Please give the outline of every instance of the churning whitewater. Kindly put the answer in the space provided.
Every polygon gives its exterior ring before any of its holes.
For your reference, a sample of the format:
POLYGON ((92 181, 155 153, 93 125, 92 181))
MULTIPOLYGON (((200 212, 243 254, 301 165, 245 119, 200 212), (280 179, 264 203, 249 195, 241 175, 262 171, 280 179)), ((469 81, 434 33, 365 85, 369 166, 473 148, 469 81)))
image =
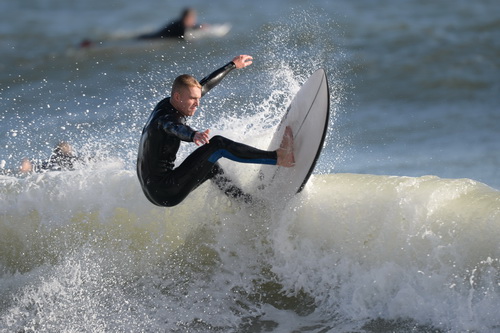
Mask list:
POLYGON ((281 331, 310 331, 305 327, 316 326, 318 331, 346 329, 356 323, 368 324, 382 319, 389 328, 393 321, 400 326, 488 331, 500 324, 495 314, 500 304, 500 293, 498 284, 500 220, 500 192, 469 179, 442 179, 430 176, 415 178, 348 174, 315 175, 304 191, 290 202, 262 207, 236 205, 208 184, 193 193, 189 201, 168 210, 152 206, 143 197, 133 171, 123 170, 117 163, 96 169, 34 175, 25 179, 2 178, 1 250, 2 254, 2 329, 8 331, 201 331, 212 330, 258 332, 269 326, 281 331))

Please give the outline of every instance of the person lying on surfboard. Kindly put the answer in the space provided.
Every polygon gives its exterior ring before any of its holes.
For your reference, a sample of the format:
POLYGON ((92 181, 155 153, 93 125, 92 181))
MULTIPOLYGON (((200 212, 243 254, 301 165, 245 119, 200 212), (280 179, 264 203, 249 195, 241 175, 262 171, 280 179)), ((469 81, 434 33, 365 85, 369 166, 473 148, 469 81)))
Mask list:
MULTIPOLYGON (((203 25, 197 24, 197 14, 195 9, 191 8, 185 8, 182 13, 179 19, 169 22, 157 31, 140 35, 133 38, 140 40, 174 39, 179 39, 184 40, 187 30, 192 30, 201 29, 207 26, 206 24, 203 25)), ((85 38, 79 43, 80 48, 88 48, 92 47, 98 43, 87 38, 85 38)))
POLYGON ((187 118, 194 115, 200 103, 200 98, 217 85, 230 72, 234 69, 239 69, 249 66, 254 58, 248 55, 238 55, 230 62, 212 73, 198 82, 194 77, 185 74, 179 76, 174 80, 171 91, 171 97, 165 98, 158 103, 149 117, 142 132, 139 146, 137 162, 137 174, 145 196, 155 205, 169 207, 177 205, 185 199, 188 194, 208 179, 212 180, 227 196, 235 198, 241 198, 246 201, 251 201, 251 197, 235 186, 226 175, 217 161, 223 157, 237 162, 246 163, 268 164, 286 167, 292 167, 295 163, 293 151, 293 139, 291 129, 286 128, 280 147, 274 151, 264 151, 226 138, 218 135, 210 138, 210 130, 198 131, 186 125, 187 118), (194 143, 200 147, 191 154, 175 169, 174 165, 181 141, 194 143))

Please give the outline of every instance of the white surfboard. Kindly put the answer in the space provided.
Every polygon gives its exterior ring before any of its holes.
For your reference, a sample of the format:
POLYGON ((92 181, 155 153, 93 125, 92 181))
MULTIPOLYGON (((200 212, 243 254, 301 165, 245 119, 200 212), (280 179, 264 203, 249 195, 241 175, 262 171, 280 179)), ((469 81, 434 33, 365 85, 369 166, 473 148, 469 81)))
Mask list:
POLYGON ((323 69, 317 69, 303 85, 293 99, 286 113, 278 126, 269 146, 270 151, 277 148, 280 143, 286 127, 290 126, 292 130, 294 139, 294 146, 295 166, 290 168, 263 165, 259 172, 260 183, 259 190, 281 197, 289 198, 298 193, 303 189, 311 175, 322 150, 328 127, 329 117, 329 92, 326 74, 323 69))
POLYGON ((185 39, 193 41, 192 40, 208 38, 218 38, 223 37, 229 32, 231 28, 231 24, 226 23, 224 24, 211 24, 204 27, 200 29, 191 29, 186 32, 185 39))

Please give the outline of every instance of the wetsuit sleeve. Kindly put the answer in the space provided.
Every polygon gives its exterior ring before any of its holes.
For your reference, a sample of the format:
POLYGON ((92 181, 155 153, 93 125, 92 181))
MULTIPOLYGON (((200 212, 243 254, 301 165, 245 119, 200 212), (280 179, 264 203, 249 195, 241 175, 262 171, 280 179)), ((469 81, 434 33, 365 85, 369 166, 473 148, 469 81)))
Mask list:
POLYGON ((231 71, 236 68, 236 67, 235 63, 231 61, 231 62, 220 68, 215 71, 201 80, 200 79, 200 83, 202 86, 202 96, 204 95, 214 87, 221 82, 224 77, 231 71))
POLYGON ((176 137, 183 141, 192 142, 196 131, 190 127, 184 124, 176 123, 165 119, 164 121, 160 121, 159 124, 160 127, 163 131, 176 137))

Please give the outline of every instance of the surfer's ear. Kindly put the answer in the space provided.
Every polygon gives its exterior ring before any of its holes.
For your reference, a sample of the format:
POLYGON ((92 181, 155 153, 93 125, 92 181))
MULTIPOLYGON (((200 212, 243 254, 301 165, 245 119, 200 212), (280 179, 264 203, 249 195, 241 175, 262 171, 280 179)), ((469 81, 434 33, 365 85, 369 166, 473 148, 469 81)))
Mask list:
POLYGON ((172 97, 175 101, 179 101, 180 99, 180 93, 178 91, 176 91, 174 92, 173 93, 172 97))

